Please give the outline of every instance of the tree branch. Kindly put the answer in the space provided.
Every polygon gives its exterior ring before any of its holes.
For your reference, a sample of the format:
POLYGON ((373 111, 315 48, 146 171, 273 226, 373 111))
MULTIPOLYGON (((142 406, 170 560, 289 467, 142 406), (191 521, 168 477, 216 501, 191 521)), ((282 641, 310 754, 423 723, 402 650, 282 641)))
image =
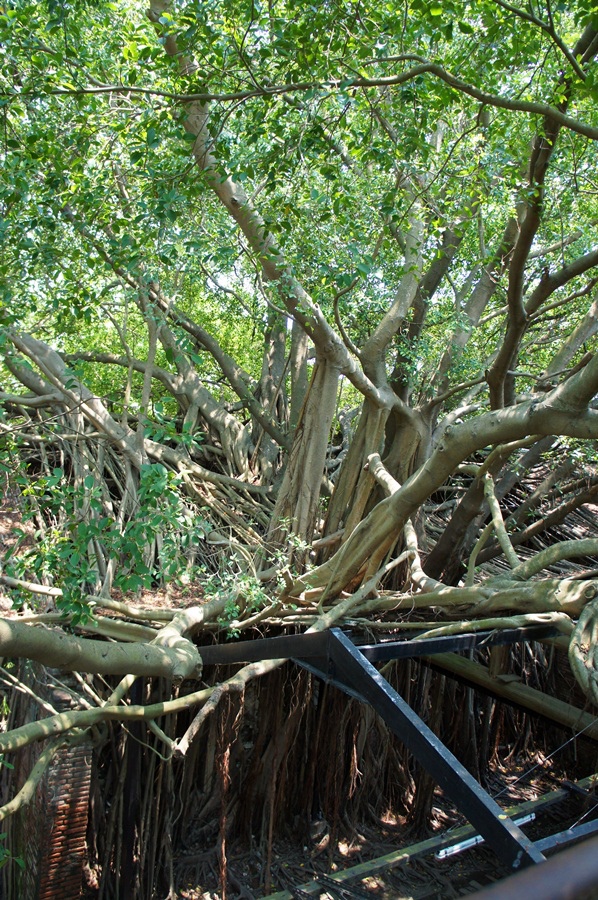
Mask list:
POLYGON ((374 554, 391 535, 399 533, 419 507, 455 470, 460 463, 481 448, 523 439, 532 434, 542 435, 565 434, 574 437, 598 437, 598 411, 583 408, 598 389, 598 358, 594 358, 583 371, 545 396, 542 402, 528 401, 516 406, 483 414, 446 430, 440 443, 425 463, 396 493, 382 501, 362 520, 332 559, 296 581, 293 593, 298 595, 306 588, 330 584, 330 592, 340 591, 356 577, 367 559, 374 554))
POLYGON ((65 671, 73 670, 103 674, 121 674, 128 673, 178 679, 198 677, 202 666, 200 655, 192 643, 178 635, 178 639, 173 639, 170 622, 156 637, 152 643, 121 644, 77 637, 45 628, 28 625, 14 620, 0 619, 0 655, 6 657, 26 657, 65 671))
POLYGON ((544 569, 561 561, 586 556, 598 556, 598 539, 589 538, 559 542, 537 553, 528 560, 517 565, 511 573, 511 577, 523 580, 527 580, 544 569))
MULTIPOLYGON (((340 77, 327 81, 308 81, 278 85, 262 86, 247 90, 227 92, 211 92, 207 91, 180 93, 138 86, 114 84, 76 88, 57 88, 42 92, 44 96, 73 96, 115 94, 137 94, 161 97, 180 103, 198 102, 202 103, 217 102, 222 103, 243 101, 255 98, 273 98, 284 94, 304 93, 319 89, 331 94, 342 86, 344 91, 354 88, 390 87, 403 85, 425 74, 431 74, 460 93, 470 96, 482 104, 505 110, 525 112, 542 117, 548 116, 561 126, 592 140, 598 140, 598 128, 582 122, 563 113, 559 108, 547 103, 510 98, 488 93, 475 86, 460 79, 436 63, 423 60, 419 64, 396 76, 383 76, 376 78, 354 77, 340 77)), ((38 92, 22 92, 21 97, 42 95, 38 92)), ((0 93, 0 97, 12 100, 13 94, 0 93)))

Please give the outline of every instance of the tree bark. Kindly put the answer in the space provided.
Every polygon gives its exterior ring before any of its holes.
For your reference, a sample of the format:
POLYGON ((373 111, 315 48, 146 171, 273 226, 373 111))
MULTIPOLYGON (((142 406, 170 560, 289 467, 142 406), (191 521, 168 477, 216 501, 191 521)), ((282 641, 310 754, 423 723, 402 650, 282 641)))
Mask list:
MULTIPOLYGON (((271 552, 285 545, 291 536, 306 546, 311 541, 316 523, 330 431, 336 407, 339 372, 325 358, 317 360, 295 433, 287 465, 273 514, 267 538, 267 544, 271 552)), ((301 566, 305 558, 305 546, 289 550, 291 558, 301 566)))

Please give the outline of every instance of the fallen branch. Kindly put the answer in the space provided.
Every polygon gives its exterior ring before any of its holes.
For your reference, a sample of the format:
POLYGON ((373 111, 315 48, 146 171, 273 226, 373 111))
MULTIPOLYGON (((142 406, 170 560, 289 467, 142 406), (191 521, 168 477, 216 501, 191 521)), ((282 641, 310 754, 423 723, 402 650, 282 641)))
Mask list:
POLYGON ((102 674, 122 674, 126 673, 180 679, 198 676, 201 671, 201 658, 197 650, 191 642, 178 636, 178 641, 173 641, 170 632, 160 641, 156 637, 152 643, 120 644, 78 637, 42 627, 27 625, 14 620, 0 619, 0 655, 14 658, 22 656, 65 671, 72 670, 102 674))
POLYGON ((487 630, 496 630, 525 627, 529 625, 552 625, 565 635, 571 635, 575 626, 569 617, 565 613, 553 612, 503 617, 495 617, 473 620, 462 620, 458 622, 432 628, 417 635, 416 640, 447 635, 452 635, 487 630))
POLYGON ((528 613, 564 612, 577 619, 583 609, 598 593, 598 580, 581 581, 574 579, 547 579, 525 583, 508 578, 497 578, 478 585, 462 587, 444 586, 430 593, 412 594, 384 591, 380 593, 381 601, 385 601, 388 609, 405 610, 439 608, 449 617, 486 616, 492 613, 507 612, 528 613))
POLYGON ((62 589, 43 585, 36 583, 14 578, 0 573, 0 582, 7 586, 46 596, 57 597, 62 597, 62 589))
POLYGON ((564 541, 550 546, 536 554, 528 560, 519 564, 512 572, 510 576, 519 579, 526 580, 544 569, 561 561, 586 556, 593 557, 598 555, 598 539, 589 538, 578 540, 564 541))

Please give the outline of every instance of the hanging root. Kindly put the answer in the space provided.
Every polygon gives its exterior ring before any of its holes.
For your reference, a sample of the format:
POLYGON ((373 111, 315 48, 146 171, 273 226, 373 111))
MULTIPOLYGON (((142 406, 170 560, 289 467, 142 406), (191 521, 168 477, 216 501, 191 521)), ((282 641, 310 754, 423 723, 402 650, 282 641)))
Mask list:
POLYGON ((593 600, 585 606, 580 616, 571 638, 569 649, 569 659, 572 670, 578 682, 586 695, 594 704, 598 705, 598 600, 593 600))

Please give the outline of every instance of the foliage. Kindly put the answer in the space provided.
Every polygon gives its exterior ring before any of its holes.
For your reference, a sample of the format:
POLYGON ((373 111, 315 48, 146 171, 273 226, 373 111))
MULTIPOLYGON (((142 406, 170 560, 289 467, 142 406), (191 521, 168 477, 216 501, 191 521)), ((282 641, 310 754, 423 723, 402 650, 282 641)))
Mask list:
MULTIPOLYGON (((598 284, 596 157, 598 134, 598 24, 594 2, 517 5, 501 0, 299 4, 151 0, 148 14, 133 0, 14 0, 0 11, 1 210, 0 299, 0 465, 35 533, 5 555, 0 580, 20 597, 52 594, 72 636, 129 640, 125 658, 146 676, 198 678, 197 633, 228 637, 253 629, 321 629, 348 619, 366 629, 417 628, 431 606, 461 629, 478 615, 544 617, 574 639, 574 669, 583 670, 597 584, 566 577, 555 567, 583 552, 564 539, 550 554, 536 541, 544 526, 592 499, 597 481, 590 454, 596 439, 598 284), (193 608, 148 613, 128 604, 127 593, 187 578, 193 608), (553 453, 535 491, 512 492, 553 453), (500 555, 501 576, 487 566, 500 555)), ((264 667, 235 674, 235 691, 264 667)), ((598 556, 598 546, 583 542, 585 560, 598 556)), ((36 628, 57 619, 40 610, 36 628)))
MULTIPOLYGON (((22 869, 25 869, 25 863, 21 856, 15 855, 12 854, 8 847, 4 846, 0 846, 0 868, 2 868, 10 862, 12 861, 22 869)), ((0 841, 4 841, 6 838, 6 833, 0 833, 0 841)))
MULTIPOLYGON (((120 524, 113 515, 106 514, 107 505, 95 476, 89 473, 79 485, 70 482, 62 468, 54 468, 51 475, 32 479, 21 475, 22 495, 26 502, 23 511, 23 522, 35 521, 42 510, 43 527, 35 531, 35 545, 5 559, 5 573, 18 578, 31 578, 42 583, 48 580, 62 591, 56 605, 75 624, 86 622, 93 610, 93 596, 98 580, 98 549, 106 558, 118 561, 114 587, 125 592, 151 588, 156 580, 173 581, 184 574, 189 577, 189 562, 197 551, 197 543, 205 537, 205 525, 184 502, 178 489, 179 478, 160 464, 145 464, 140 469, 137 505, 127 521, 120 524), (159 539, 159 554, 151 554, 152 543, 159 539)), ((21 531, 22 540, 27 540, 27 532, 21 531)))

